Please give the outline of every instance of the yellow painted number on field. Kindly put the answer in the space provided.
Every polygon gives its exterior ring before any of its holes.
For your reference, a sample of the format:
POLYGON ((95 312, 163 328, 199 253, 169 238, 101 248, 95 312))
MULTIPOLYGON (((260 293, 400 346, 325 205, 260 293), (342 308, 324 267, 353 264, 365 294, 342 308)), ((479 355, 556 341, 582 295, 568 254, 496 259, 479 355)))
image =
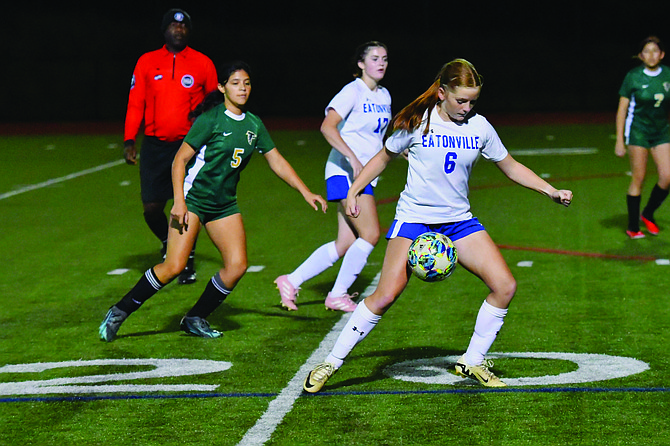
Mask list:
POLYGON ((657 108, 661 106, 661 104, 664 99, 664 95, 662 93, 658 93, 654 95, 654 100, 655 98, 656 102, 654 106, 657 108))
POLYGON ((242 161, 241 155, 245 154, 244 153, 244 149, 239 148, 235 148, 234 151, 232 158, 233 158, 231 162, 231 167, 235 168, 239 167, 242 161))

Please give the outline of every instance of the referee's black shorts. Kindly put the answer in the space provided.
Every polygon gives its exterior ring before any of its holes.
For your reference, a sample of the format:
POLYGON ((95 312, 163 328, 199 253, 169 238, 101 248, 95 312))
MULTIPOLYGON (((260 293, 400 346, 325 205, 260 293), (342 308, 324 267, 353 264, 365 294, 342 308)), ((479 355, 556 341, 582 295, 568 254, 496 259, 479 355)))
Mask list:
POLYGON ((173 198, 173 194, 171 174, 171 169, 174 158, 178 150, 182 143, 182 140, 171 142, 162 141, 156 137, 150 136, 144 136, 141 148, 139 166, 140 174, 141 196, 143 203, 165 202, 173 198))

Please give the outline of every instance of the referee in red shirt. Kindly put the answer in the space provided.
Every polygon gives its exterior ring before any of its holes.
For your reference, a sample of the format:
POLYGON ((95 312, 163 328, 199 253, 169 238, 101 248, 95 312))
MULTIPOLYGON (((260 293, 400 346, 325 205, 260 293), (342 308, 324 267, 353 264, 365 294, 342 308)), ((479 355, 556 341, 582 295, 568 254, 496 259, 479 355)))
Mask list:
MULTIPOLYGON (((192 26, 190 15, 180 9, 171 9, 164 15, 161 28, 166 44, 160 49, 143 54, 139 59, 133 72, 124 130, 124 157, 127 163, 133 165, 137 164, 137 151, 135 143, 140 128, 144 123, 144 136, 141 147, 140 166, 141 195, 146 223, 163 244, 162 251, 164 255, 166 249, 168 229, 168 219, 165 213, 166 202, 173 198, 171 178, 171 167, 174 157, 191 125, 188 115, 218 84, 216 70, 212 61, 207 56, 187 46, 192 26)), ((186 267, 177 280, 182 284, 193 283, 196 279, 192 252, 186 267)))

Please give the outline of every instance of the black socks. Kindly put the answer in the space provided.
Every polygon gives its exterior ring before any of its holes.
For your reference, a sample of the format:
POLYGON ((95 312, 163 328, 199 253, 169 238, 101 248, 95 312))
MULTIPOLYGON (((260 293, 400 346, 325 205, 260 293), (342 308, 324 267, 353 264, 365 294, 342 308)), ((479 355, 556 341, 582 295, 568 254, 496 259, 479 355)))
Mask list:
POLYGON ((635 196, 627 195, 628 224, 628 230, 634 232, 639 232, 640 230, 639 222, 641 197, 639 196, 635 196))
POLYGON ((227 288, 221 279, 219 273, 216 273, 208 283, 200 298, 192 308, 186 315, 188 317, 196 317, 206 318, 225 300, 232 290, 227 288))
POLYGON ((653 188, 647 204, 642 213, 643 216, 648 220, 655 222, 654 217, 654 213, 661 205, 668 195, 669 191, 661 188, 656 184, 653 188))
POLYGON ((128 314, 130 314, 135 311, 147 300, 151 297, 165 285, 158 280, 152 268, 147 270, 137 283, 115 306, 128 314))

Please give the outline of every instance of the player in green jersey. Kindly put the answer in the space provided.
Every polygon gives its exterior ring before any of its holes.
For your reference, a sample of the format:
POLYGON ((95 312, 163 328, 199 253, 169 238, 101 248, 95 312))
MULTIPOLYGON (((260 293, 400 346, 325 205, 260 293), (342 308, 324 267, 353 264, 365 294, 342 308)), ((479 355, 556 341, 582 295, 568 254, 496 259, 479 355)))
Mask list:
POLYGON ((251 90, 248 66, 242 62, 235 62, 219 73, 220 83, 217 90, 209 95, 195 111, 198 116, 175 157, 172 169, 174 203, 170 213, 167 253, 165 260, 147 271, 134 287, 116 304, 110 308, 99 329, 100 339, 107 341, 113 340, 124 320, 159 290, 174 279, 183 270, 200 229, 204 226, 209 236, 221 254, 223 266, 210 280, 200 298, 181 320, 181 330, 201 337, 214 338, 221 336, 220 332, 211 328, 206 319, 232 291, 247 269, 246 235, 241 215, 237 206, 236 191, 241 171, 246 167, 253 152, 260 151, 275 174, 303 195, 304 199, 316 210, 327 211, 327 202, 319 195, 312 193, 277 149, 260 119, 244 109, 251 90))
POLYGON ((668 121, 668 112, 670 108, 670 67, 661 64, 665 54, 661 41, 656 37, 647 37, 641 44, 638 58, 642 61, 641 65, 628 72, 619 91, 620 99, 616 119, 616 133, 615 154, 620 157, 625 156, 627 147, 631 165, 632 177, 627 194, 628 222, 627 235, 633 239, 644 238, 645 234, 640 231, 640 219, 650 234, 657 235, 659 230, 654 218, 654 213, 667 197, 670 186, 670 125, 668 121), (659 178, 652 191, 646 206, 640 214, 641 193, 646 173, 648 158, 650 153, 656 165, 659 178))

